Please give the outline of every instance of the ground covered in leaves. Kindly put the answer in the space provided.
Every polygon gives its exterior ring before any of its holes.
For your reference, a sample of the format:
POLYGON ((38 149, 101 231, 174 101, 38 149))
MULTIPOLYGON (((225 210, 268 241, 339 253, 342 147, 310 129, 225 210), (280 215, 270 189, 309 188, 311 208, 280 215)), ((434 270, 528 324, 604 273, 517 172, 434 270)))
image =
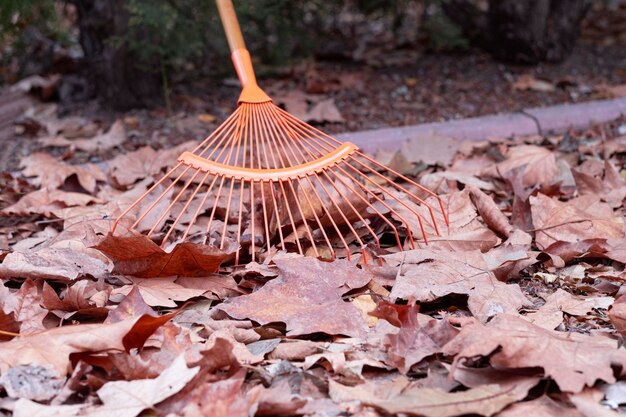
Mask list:
POLYGON ((52 152, 35 152, 21 159, 21 170, 3 174, 0 185, 0 416, 107 416, 362 416, 414 415, 435 416, 479 415, 616 416, 626 402, 626 298, 623 293, 626 241, 624 225, 626 126, 621 122, 557 136, 450 144, 431 148, 426 160, 419 151, 429 144, 408 143, 399 153, 379 153, 378 159, 441 194, 451 225, 426 246, 400 253, 379 253, 382 266, 338 260, 332 263, 279 251, 263 262, 232 268, 227 252, 181 245, 166 253, 142 237, 128 238, 133 251, 123 250, 108 234, 113 219, 190 145, 157 151, 145 146, 128 153, 111 153, 132 141, 132 120, 118 121, 108 131, 51 117, 38 119, 49 135, 40 139, 52 152), (76 163, 74 151, 93 156, 96 162, 76 163), (96 129, 90 136, 71 135, 78 129, 96 129))

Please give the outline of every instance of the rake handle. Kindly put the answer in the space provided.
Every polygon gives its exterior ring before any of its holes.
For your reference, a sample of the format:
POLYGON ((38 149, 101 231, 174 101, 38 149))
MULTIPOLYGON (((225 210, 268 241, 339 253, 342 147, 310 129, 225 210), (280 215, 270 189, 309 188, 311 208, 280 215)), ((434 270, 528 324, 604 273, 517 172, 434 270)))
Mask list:
POLYGON ((230 49, 232 53, 239 49, 246 49, 245 43, 243 37, 233 4, 231 0, 216 0, 216 2, 222 23, 228 42, 230 49))
POLYGON ((261 103, 271 101, 271 98, 263 91, 258 86, 254 72, 250 55, 246 47, 237 17, 231 0, 216 0, 216 2, 231 52, 231 57, 243 89, 239 99, 239 103, 245 102, 250 103, 261 103))

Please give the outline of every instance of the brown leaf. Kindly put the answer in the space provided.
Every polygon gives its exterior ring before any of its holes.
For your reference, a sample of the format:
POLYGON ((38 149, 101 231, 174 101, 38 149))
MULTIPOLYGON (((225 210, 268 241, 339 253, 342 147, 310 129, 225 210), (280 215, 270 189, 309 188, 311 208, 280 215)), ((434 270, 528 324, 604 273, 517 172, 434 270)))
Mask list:
POLYGON ((45 216, 50 216, 56 211, 70 207, 82 207, 95 202, 101 202, 98 198, 82 193, 70 192, 59 190, 40 189, 32 192, 25 195, 16 203, 2 210, 3 213, 18 215, 37 214, 41 214, 45 216))
POLYGON ((232 317, 240 319, 248 318, 263 324, 274 322, 284 322, 287 326, 287 335, 292 336, 321 332, 331 335, 341 334, 357 337, 363 336, 367 330, 367 326, 358 309, 351 304, 343 301, 342 295, 356 285, 364 286, 371 279, 370 275, 342 260, 328 263, 305 257, 297 257, 288 259, 276 259, 275 262, 279 270, 279 276, 266 284, 254 293, 228 300, 217 307, 232 317))
POLYGON ((134 289, 138 289, 142 297, 148 305, 152 306, 171 307, 177 307, 176 301, 186 301, 194 297, 200 296, 206 291, 203 289, 193 289, 187 288, 175 283, 176 277, 160 277, 147 279, 137 278, 131 278, 132 284, 113 290, 111 294, 119 294, 128 295, 134 289))
POLYGON ((537 382, 532 380, 512 387, 502 387, 496 384, 492 385, 486 385, 464 391, 450 393, 438 389, 409 386, 397 395, 391 395, 386 398, 379 398, 360 388, 343 386, 331 380, 330 385, 330 396, 336 401, 359 401, 383 410, 391 414, 403 413, 408 415, 432 417, 447 417, 471 414, 476 414, 486 416, 491 416, 504 408, 508 405, 526 397, 528 390, 537 382))
POLYGON ((513 231, 513 227, 506 216, 502 213, 493 200, 493 199, 476 187, 468 186, 471 199, 478 212, 489 227, 501 236, 508 237, 513 231))
POLYGON ((108 315, 104 323, 109 324, 115 323, 130 318, 144 315, 155 316, 158 314, 144 301, 138 288, 134 287, 119 304, 117 307, 109 311, 108 315))
POLYGON ((521 185, 524 187, 530 187, 534 185, 551 184, 558 171, 556 160, 554 153, 546 148, 532 145, 521 145, 509 148, 506 160, 497 164, 496 166, 487 169, 482 173, 494 177, 507 178, 516 170, 520 170, 521 178, 521 185))
POLYGON ((98 166, 93 164, 77 165, 68 165, 45 153, 33 153, 21 160, 21 164, 24 168, 23 175, 27 177, 35 177, 38 183, 42 188, 55 189, 60 187, 66 180, 69 176, 76 175, 79 183, 85 190, 91 193, 95 191, 97 181, 105 181, 106 177, 102 171, 98 166))
POLYGON ((538 311, 526 315, 525 318, 537 326, 550 330, 554 330, 563 320, 563 312, 575 316, 581 316, 597 308, 607 309, 613 302, 613 297, 589 297, 585 298, 575 297, 569 293, 559 288, 557 291, 545 298, 546 302, 538 311))
POLYGON ((454 366, 468 358, 475 358, 480 356, 489 357, 491 365, 497 368, 523 368, 542 367, 546 376, 551 377, 564 392, 580 392, 586 385, 591 386, 599 379, 610 383, 615 381, 612 368, 612 363, 621 363, 624 352, 618 348, 616 341, 602 336, 588 336, 577 333, 565 333, 547 330, 532 324, 522 318, 501 314, 485 324, 472 320, 463 326, 459 335, 444 347, 444 354, 455 355, 454 366))
POLYGON ((531 416, 552 417, 560 417, 564 416, 573 417, 585 417, 580 412, 559 402, 554 401, 549 397, 545 395, 530 401, 515 403, 498 414, 497 417, 527 417, 531 416))
POLYGON ((40 139, 39 142, 46 146, 51 146, 64 147, 71 146, 71 147, 93 153, 113 148, 122 144, 126 141, 126 133, 122 120, 118 120, 112 124, 110 128, 106 133, 102 131, 90 138, 74 139, 70 140, 63 136, 54 136, 40 139))
POLYGON ((529 303, 517 284, 506 284, 498 281, 488 268, 483 256, 479 251, 466 252, 457 252, 438 249, 422 249, 385 256, 385 259, 402 264, 400 272, 389 297, 406 299, 413 297, 419 301, 431 301, 449 294, 469 294, 468 305, 473 315, 482 321, 486 321, 495 315, 505 312, 511 314, 516 314, 519 308, 529 303))
POLYGON ((616 217, 610 207, 594 198, 583 197, 567 202, 562 202, 539 193, 536 197, 530 196, 530 202, 533 222, 536 234, 535 239, 537 245, 540 249, 544 249, 556 242, 577 242, 584 239, 607 238, 624 238, 624 221, 622 217, 616 217))
POLYGON ((404 373, 408 372, 413 365, 418 363, 423 359, 433 354, 441 352, 441 347, 456 335, 456 330, 445 320, 429 320, 422 323, 418 322, 419 307, 409 300, 409 306, 397 305, 382 301, 371 314, 389 321, 392 324, 400 328, 398 332, 388 334, 385 338, 385 344, 392 364, 404 373))
POLYGON ((192 149, 198 145, 195 141, 189 141, 172 148, 158 152, 153 149, 149 146, 143 147, 136 151, 118 155, 118 156, 108 162, 109 170, 109 175, 115 185, 123 189, 139 180, 150 177, 161 172, 164 168, 169 167, 175 164, 178 156, 183 152, 192 149))
POLYGON ((85 324, 60 327, 29 335, 21 336, 10 341, 0 344, 0 370, 4 373, 8 368, 18 365, 35 364, 49 367, 57 372, 60 376, 64 376, 68 371, 70 363, 69 355, 78 352, 100 352, 110 350, 121 350, 127 347, 141 347, 146 338, 156 330, 163 323, 155 322, 145 326, 141 320, 143 316, 138 319, 130 319, 109 325, 103 324, 85 324), (124 339, 130 337, 129 342, 124 339))
MULTIPOLYGON (((498 243, 498 239, 496 235, 482 224, 478 218, 478 214, 470 199, 469 189, 441 196, 442 202, 447 214, 449 222, 448 228, 441 213, 435 208, 434 215, 434 221, 438 225, 441 236, 437 236, 437 232, 432 224, 431 214, 425 205, 415 206, 402 195, 396 195, 400 200, 421 215, 424 220, 425 231, 429 239, 428 242, 430 247, 438 247, 450 250, 461 251, 471 251, 477 249, 487 251, 498 243)), ((412 232, 419 237, 421 233, 421 227, 415 215, 403 205, 391 199, 389 205, 408 222, 412 232)), ((434 197, 430 197, 425 201, 434 208, 439 207, 439 203, 434 197)))
POLYGON ((47 247, 25 253, 19 252, 13 252, 8 254, 0 266, 0 277, 9 278, 13 277, 39 279, 48 279, 65 281, 74 280, 80 277, 91 276, 98 278, 109 276, 109 266, 98 259, 72 249, 47 247))
POLYGON ((134 234, 119 236, 107 235, 105 239, 93 247, 106 255, 114 264, 113 273, 125 274, 143 278, 177 276, 192 276, 217 272, 221 263, 233 258, 235 247, 235 243, 223 250, 205 245, 186 242, 176 245, 170 253, 166 252, 144 235, 134 234))
POLYGON ((623 295, 617 298, 609 310, 608 314, 611 322, 615 327, 618 333, 622 335, 622 337, 626 337, 626 295, 623 295))
POLYGON ((523 91, 530 90, 540 92, 555 92, 555 86, 551 83, 547 81, 535 78, 532 74, 527 73, 527 74, 520 75, 512 85, 513 90, 523 91))
POLYGON ((12 319, 20 323, 18 327, 20 334, 28 334, 40 331, 45 330, 43 321, 48 311, 40 305, 41 290, 33 280, 27 279, 17 292, 12 292, 3 285, 0 285, 0 304, 1 310, 5 315, 12 314, 12 319))

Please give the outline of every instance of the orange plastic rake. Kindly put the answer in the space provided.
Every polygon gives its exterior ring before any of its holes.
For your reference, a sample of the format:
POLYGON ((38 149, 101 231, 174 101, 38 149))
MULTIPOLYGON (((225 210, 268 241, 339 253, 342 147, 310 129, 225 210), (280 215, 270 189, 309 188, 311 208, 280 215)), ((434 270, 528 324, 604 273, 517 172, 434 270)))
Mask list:
POLYGON ((362 250, 370 237, 380 249, 379 233, 382 227, 392 232, 399 251, 405 247, 397 227, 404 227, 407 247, 414 248, 418 239, 428 242, 427 229, 439 235, 435 211, 440 211, 439 221, 448 222, 441 200, 435 193, 365 155, 352 143, 342 143, 298 119, 272 103, 272 99, 258 86, 231 0, 216 0, 232 54, 232 59, 243 88, 236 111, 220 126, 191 152, 184 152, 178 159, 178 163, 135 202, 122 213, 113 226, 112 234, 123 219, 129 219, 130 228, 144 232, 164 247, 177 242, 189 240, 218 245, 223 249, 231 238, 240 244, 234 263, 239 263, 243 248, 253 261, 270 253, 273 246, 285 250, 296 249, 299 253, 334 259, 338 248, 344 248, 346 257, 350 259, 350 245, 356 242, 362 250), (410 191, 415 186, 422 195, 433 198, 434 207, 410 191), (404 184, 395 183, 388 175, 404 184))

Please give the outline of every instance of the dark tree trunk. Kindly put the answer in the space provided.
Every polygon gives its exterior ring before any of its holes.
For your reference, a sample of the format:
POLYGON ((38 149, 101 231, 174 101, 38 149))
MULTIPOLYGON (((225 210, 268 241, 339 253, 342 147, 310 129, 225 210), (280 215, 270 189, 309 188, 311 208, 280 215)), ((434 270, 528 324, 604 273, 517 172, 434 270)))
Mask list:
POLYGON ((472 42, 491 53, 497 58, 509 62, 533 64, 542 61, 559 61, 564 59, 572 50, 579 36, 580 30, 580 23, 591 5, 591 0, 489 0, 489 7, 487 11, 481 11, 469 0, 444 0, 443 7, 449 18, 459 25, 472 42))
POLYGON ((89 79, 93 84, 97 94, 105 106, 118 110, 127 110, 131 108, 148 106, 153 104, 162 97, 162 92, 159 59, 155 58, 148 62, 144 59, 140 59, 137 53, 128 49, 122 42, 116 42, 116 38, 124 35, 128 28, 128 14, 124 7, 124 0, 71 0, 77 9, 80 44, 84 52, 89 79))

